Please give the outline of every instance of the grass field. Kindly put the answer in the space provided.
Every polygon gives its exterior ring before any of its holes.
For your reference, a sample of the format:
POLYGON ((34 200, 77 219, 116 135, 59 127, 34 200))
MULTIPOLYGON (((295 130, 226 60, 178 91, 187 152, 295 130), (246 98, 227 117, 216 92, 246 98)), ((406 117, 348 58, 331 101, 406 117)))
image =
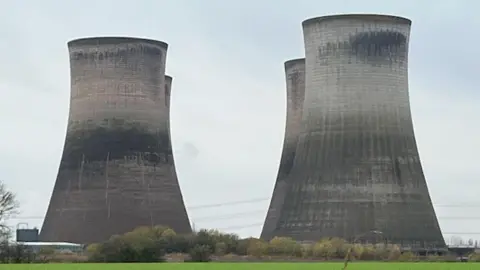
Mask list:
MULTIPOLYGON (((181 270, 252 270, 256 269, 261 270, 296 270, 300 269, 311 270, 339 270, 343 268, 343 263, 202 263, 180 263, 144 264, 135 264, 130 264, 38 264, 30 265, 26 264, 22 265, 0 265, 0 270, 88 270, 181 270)), ((347 270, 427 270, 480 270, 480 263, 379 263, 357 262, 349 265, 347 270)))

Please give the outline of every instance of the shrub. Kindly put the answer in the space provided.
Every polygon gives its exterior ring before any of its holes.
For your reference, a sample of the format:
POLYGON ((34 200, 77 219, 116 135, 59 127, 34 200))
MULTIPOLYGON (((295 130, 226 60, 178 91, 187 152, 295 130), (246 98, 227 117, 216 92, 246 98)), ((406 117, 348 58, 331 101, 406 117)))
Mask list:
POLYGON ((189 250, 192 246, 193 240, 190 240, 195 236, 189 235, 170 235, 163 237, 166 242, 166 246, 165 250, 167 254, 174 253, 188 253, 189 250))
POLYGON ((189 253, 190 257, 190 262, 209 262, 211 259, 211 249, 209 246, 205 245, 196 245, 191 249, 189 253))
POLYGON ((391 261, 395 261, 399 260, 400 256, 401 256, 401 252, 400 247, 396 245, 391 245, 389 249, 390 251, 388 256, 388 260, 391 261))
POLYGON ((271 255, 279 255, 296 256, 301 249, 297 243, 293 239, 286 237, 274 237, 268 244, 268 254, 271 255))
POLYGON ((309 258, 313 257, 313 244, 302 244, 300 245, 301 253, 301 257, 304 258, 309 258))
POLYGON ((238 255, 245 256, 243 255, 248 255, 248 248, 250 244, 250 242, 252 238, 245 238, 247 239, 243 239, 239 240, 234 251, 232 252, 238 255))
POLYGON ((413 253, 409 251, 403 253, 399 256, 398 261, 406 262, 417 261, 418 259, 418 257, 413 253))
POLYGON ((11 264, 30 263, 35 260, 35 255, 29 247, 19 244, 11 244, 5 241, 0 244, 0 264, 11 264))
POLYGON ((210 254, 214 252, 215 248, 215 240, 214 235, 207 230, 201 230, 195 234, 191 239, 191 246, 194 250, 195 247, 201 246, 204 248, 208 248, 210 253, 210 254))
POLYGON ((257 257, 261 257, 265 255, 267 255, 268 249, 268 243, 264 242, 263 240, 252 238, 251 237, 248 243, 247 252, 248 256, 249 255, 257 257))
POLYGON ((165 249, 165 241, 161 238, 157 239, 152 231, 144 228, 140 228, 124 235, 118 236, 114 236, 106 242, 99 244, 91 245, 87 248, 87 252, 90 261, 99 262, 159 262, 164 261, 165 249))
POLYGON ((325 239, 318 242, 313 245, 313 250, 312 252, 314 257, 323 259, 327 260, 331 258, 333 254, 332 249, 331 243, 329 241, 325 239))
POLYGON ((86 262, 88 261, 88 257, 80 254, 70 253, 72 254, 64 253, 54 253, 54 254, 42 257, 37 257, 35 261, 35 263, 79 263, 86 262))
POLYGON ((227 245, 223 242, 217 242, 215 245, 215 255, 220 256, 222 256, 226 254, 227 245))
POLYGON ((478 253, 473 253, 468 256, 469 260, 469 261, 476 262, 480 262, 480 254, 478 253))

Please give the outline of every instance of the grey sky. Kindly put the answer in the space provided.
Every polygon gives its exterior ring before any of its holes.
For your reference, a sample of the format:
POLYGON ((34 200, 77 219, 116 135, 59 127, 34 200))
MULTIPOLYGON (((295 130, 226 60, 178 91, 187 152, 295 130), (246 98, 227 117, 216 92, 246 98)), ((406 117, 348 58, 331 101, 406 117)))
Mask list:
POLYGON ((285 60, 304 56, 301 21, 309 17, 340 13, 383 13, 408 17, 413 20, 410 50, 410 94, 417 141, 426 176, 443 232, 480 232, 480 209, 480 168, 477 164, 480 147, 479 107, 480 98, 478 68, 480 38, 476 30, 480 28, 480 17, 476 17, 480 4, 473 0, 435 1, 431 0, 377 1, 251 0, 235 1, 213 0, 142 0, 136 1, 115 0, 53 1, 20 0, 3 3, 0 12, 0 47, 3 63, 0 67, 0 120, 2 124, 0 135, 0 180, 17 193, 21 204, 21 218, 10 220, 11 225, 26 221, 31 226, 41 226, 56 176, 66 130, 70 84, 68 56, 66 42, 74 38, 90 36, 120 35, 158 39, 168 43, 167 74, 173 76, 171 124, 174 150, 179 179, 190 216, 197 227, 238 227, 228 230, 244 236, 251 235, 258 236, 269 204, 268 199, 253 203, 201 209, 191 207, 200 205, 270 197, 276 177, 283 139, 285 115, 285 84, 283 66, 285 60), (235 218, 226 218, 224 214, 246 213, 235 218), (452 217, 479 217, 475 219, 448 219, 452 217), (444 207, 461 203, 464 207, 444 207), (208 216, 219 217, 208 220, 208 216))

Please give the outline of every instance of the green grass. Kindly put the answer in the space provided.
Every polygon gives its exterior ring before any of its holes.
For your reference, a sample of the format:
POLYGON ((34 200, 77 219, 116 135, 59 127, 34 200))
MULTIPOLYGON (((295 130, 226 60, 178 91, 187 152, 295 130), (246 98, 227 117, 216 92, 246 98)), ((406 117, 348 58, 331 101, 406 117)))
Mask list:
MULTIPOLYGON (((343 263, 173 263, 151 264, 85 264, 36 264, 30 265, 26 264, 22 265, 0 265, 0 270, 81 270, 174 270, 252 270, 256 269, 261 270, 295 270, 299 269, 312 270, 339 270, 343 268, 343 263)), ((347 269, 350 270, 442 270, 480 270, 480 263, 380 263, 356 262, 349 264, 347 269)))

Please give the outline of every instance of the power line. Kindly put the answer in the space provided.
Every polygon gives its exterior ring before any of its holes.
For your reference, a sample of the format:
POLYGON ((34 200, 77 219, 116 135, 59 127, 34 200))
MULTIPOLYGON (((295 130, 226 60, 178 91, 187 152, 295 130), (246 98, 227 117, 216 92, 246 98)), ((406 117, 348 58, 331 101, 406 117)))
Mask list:
MULTIPOLYGON (((257 202, 268 200, 270 199, 268 198, 256 198, 256 199, 233 201, 221 203, 211 204, 200 205, 189 207, 186 208, 189 210, 204 209, 208 208, 212 208, 224 206, 242 204, 257 202)), ((17 216, 13 216, 9 219, 42 219, 45 217, 43 216, 22 216, 24 217, 17 216)))
POLYGON ((480 217, 465 217, 467 216, 459 217, 455 217, 449 216, 447 217, 438 217, 438 219, 451 219, 456 220, 454 219, 463 220, 480 220, 480 217))
POLYGON ((204 220, 209 220, 207 219, 213 220, 230 219, 234 219, 234 218, 246 216, 251 215, 257 213, 265 213, 265 211, 261 210, 256 210, 258 211, 254 211, 242 212, 233 214, 221 215, 214 215, 196 218, 195 217, 195 221, 204 220))
POLYGON ((459 235, 480 235, 480 232, 442 232, 442 234, 446 234, 459 235))
MULTIPOLYGON (((264 198, 258 198, 246 200, 233 201, 220 203, 200 205, 189 207, 186 208, 189 210, 193 210, 213 208, 242 204, 259 202, 271 199, 266 197, 264 198)), ((452 204, 434 205, 437 207, 480 207, 480 203, 478 204, 452 204)), ((439 217, 439 219, 454 219, 471 220, 475 220, 480 219, 480 217, 468 217, 464 216, 462 217, 439 217)), ((13 216, 9 219, 43 219, 45 216, 13 216)), ((244 215, 248 213, 246 212, 242 213, 232 214, 228 216, 235 217, 238 215, 244 215)), ((198 219, 212 219, 212 220, 216 218, 214 215, 209 217, 201 217, 198 219)), ((249 213, 258 212, 265 212, 263 211, 253 211, 249 213)), ((222 217, 221 219, 226 219, 222 217)))
POLYGON ((445 205, 438 204, 434 204, 435 207, 443 207, 447 208, 464 207, 480 207, 480 203, 476 204, 450 204, 452 205, 444 204, 445 205))
POLYGON ((270 199, 268 198, 259 198, 255 199, 246 200, 238 201, 234 201, 222 203, 210 204, 195 206, 191 207, 187 207, 187 209, 203 209, 208 208, 219 207, 227 205, 233 205, 249 203, 256 202, 264 201, 270 199))
POLYGON ((220 228, 216 228, 216 229, 221 230, 240 229, 242 229, 252 227, 261 226, 264 224, 262 223, 251 223, 253 224, 240 225, 224 227, 220 228))

